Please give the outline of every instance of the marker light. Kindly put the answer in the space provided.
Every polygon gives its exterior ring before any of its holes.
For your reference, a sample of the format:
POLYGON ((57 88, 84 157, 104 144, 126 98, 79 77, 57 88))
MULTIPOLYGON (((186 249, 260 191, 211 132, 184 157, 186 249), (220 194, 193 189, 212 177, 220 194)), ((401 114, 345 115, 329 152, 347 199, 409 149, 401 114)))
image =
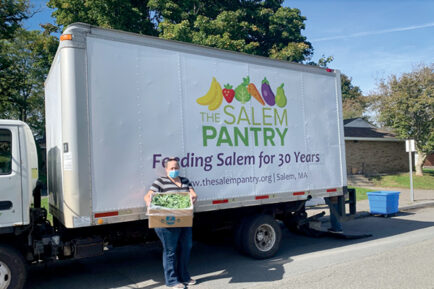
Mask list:
POLYGON ((62 34, 60 37, 60 41, 68 40, 72 40, 72 34, 62 34))

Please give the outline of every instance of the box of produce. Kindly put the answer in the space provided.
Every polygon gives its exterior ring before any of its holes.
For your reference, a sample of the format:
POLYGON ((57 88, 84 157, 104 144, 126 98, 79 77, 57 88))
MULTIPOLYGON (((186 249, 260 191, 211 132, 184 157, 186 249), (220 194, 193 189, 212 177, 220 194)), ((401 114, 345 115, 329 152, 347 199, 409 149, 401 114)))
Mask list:
POLYGON ((159 228, 163 227, 167 228, 172 227, 191 227, 193 220, 193 203, 189 193, 157 193, 152 196, 151 204, 147 211, 147 214, 149 218, 149 228, 159 228))

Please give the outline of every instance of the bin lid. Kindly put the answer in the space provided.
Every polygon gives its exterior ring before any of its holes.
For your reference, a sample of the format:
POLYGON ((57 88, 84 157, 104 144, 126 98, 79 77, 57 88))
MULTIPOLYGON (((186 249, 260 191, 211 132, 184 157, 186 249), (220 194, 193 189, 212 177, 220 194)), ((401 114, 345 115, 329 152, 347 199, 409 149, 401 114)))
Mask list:
POLYGON ((398 194, 399 196, 400 192, 394 191, 376 191, 372 192, 367 192, 368 197, 370 195, 382 195, 380 196, 387 195, 394 195, 398 194))

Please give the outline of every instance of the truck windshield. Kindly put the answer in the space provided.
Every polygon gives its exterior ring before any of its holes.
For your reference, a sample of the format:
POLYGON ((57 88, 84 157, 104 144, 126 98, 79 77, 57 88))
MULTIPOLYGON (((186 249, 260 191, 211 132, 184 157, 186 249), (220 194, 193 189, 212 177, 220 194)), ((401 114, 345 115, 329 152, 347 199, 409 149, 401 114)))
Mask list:
POLYGON ((9 130, 5 129, 0 129, 0 174, 4 175, 5 174, 10 174, 12 170, 11 171, 12 163, 12 148, 11 137, 11 133, 9 130))

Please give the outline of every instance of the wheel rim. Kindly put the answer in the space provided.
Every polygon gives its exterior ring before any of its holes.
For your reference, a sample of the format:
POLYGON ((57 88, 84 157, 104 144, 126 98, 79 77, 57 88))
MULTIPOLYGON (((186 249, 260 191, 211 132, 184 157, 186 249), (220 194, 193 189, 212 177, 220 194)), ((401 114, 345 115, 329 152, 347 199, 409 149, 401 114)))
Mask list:
POLYGON ((255 234, 255 245, 257 249, 263 252, 266 252, 271 250, 274 246, 276 242, 276 234, 274 228, 270 225, 266 224, 262 224, 264 225, 259 226, 255 234))
POLYGON ((0 289, 5 289, 9 286, 11 279, 11 272, 8 266, 4 263, 0 261, 0 289))

